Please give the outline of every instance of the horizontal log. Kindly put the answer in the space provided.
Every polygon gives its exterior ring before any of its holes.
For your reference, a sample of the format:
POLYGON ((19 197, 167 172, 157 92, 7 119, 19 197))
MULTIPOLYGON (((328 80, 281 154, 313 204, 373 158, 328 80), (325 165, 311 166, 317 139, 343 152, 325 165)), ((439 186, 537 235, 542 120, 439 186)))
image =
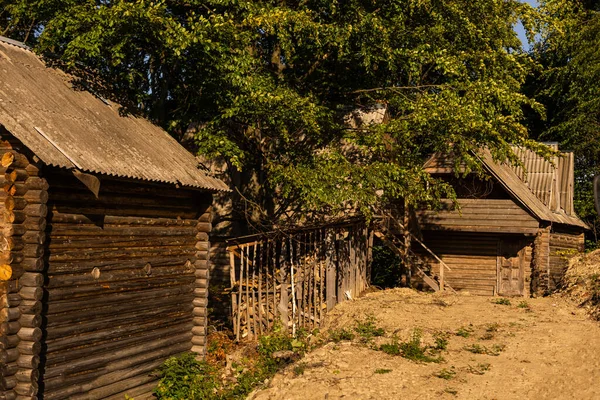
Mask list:
POLYGON ((208 298, 203 296, 201 297, 197 297, 193 299, 193 305, 196 307, 206 307, 208 304, 208 298))
MULTIPOLYGON (((191 326, 187 320, 182 323, 164 325, 158 329, 151 329, 114 340, 110 340, 106 341, 101 339, 76 348, 68 348, 64 351, 60 350, 49 353, 49 358, 47 364, 48 368, 59 367, 64 364, 70 364, 75 361, 92 357, 103 357, 105 354, 115 352, 134 346, 151 343, 168 341, 169 337, 175 336, 181 334, 187 334, 191 336, 190 330, 191 326)), ((48 377, 54 376, 52 371, 48 371, 48 377)))
POLYGON ((183 209, 161 208, 152 208, 146 207, 134 208, 135 206, 128 206, 126 207, 117 205, 101 207, 93 207, 89 206, 73 205, 66 206, 61 204, 61 205, 52 207, 52 212, 57 211, 65 213, 75 214, 77 213, 95 215, 111 215, 116 216, 139 217, 158 218, 156 217, 168 218, 197 219, 198 215, 198 211, 195 209, 181 208, 183 209))
POLYGON ((11 376, 15 374, 18 371, 19 367, 15 362, 11 362, 13 363, 3 364, 0 367, 0 376, 5 377, 11 376))
POLYGON ((72 236, 58 236, 52 235, 52 240, 49 244, 48 248, 54 252, 58 252, 62 250, 69 250, 81 248, 92 249, 123 248, 131 249, 132 252, 137 248, 143 249, 149 247, 153 248, 160 247, 184 246, 192 250, 197 243, 193 237, 187 236, 174 236, 156 237, 134 236, 124 237, 120 236, 112 237, 100 236, 96 237, 84 236, 75 238, 72 236))
POLYGON ((46 234, 44 231, 30 230, 31 231, 26 231, 21 237, 21 238, 25 243, 32 244, 44 244, 46 239, 46 234))
POLYGON ((209 222, 199 222, 196 227, 197 231, 200 232, 210 233, 212 230, 212 224, 209 222))
POLYGON ((187 286, 193 283, 194 278, 187 276, 175 276, 177 277, 159 278, 145 278, 137 281, 117 282, 113 282, 109 284, 95 284, 78 287, 68 287, 54 288, 48 292, 48 301, 52 301, 63 300, 71 298, 79 300, 88 297, 102 296, 106 297, 115 293, 119 292, 143 290, 148 290, 154 287, 166 287, 187 286))
POLYGON ((3 308, 1 309, 0 310, 0 321, 7 322, 14 321, 18 320, 21 316, 21 311, 17 308, 3 308))
POLYGON ((7 222, 13 224, 20 224, 24 222, 27 218, 27 214, 25 213, 26 212, 13 210, 14 211, 4 210, 3 217, 5 222, 7 222))
POLYGON ((22 195, 25 200, 30 204, 35 204, 40 203, 44 204, 47 203, 48 199, 49 196, 47 191, 45 190, 33 190, 29 189, 29 186, 27 186, 27 191, 22 195))
POLYGON ((24 196, 27 191, 28 191, 28 187, 23 183, 5 183, 3 187, 4 191, 10 196, 24 196))
POLYGON ((135 248, 131 249, 115 248, 88 249, 85 251, 64 251, 59 253, 55 252, 50 252, 49 259, 51 265, 54 261, 59 263, 76 261, 86 261, 105 258, 113 260, 129 260, 133 258, 143 258, 148 259, 156 257, 173 257, 184 260, 199 253, 188 246, 164 246, 156 248, 155 247, 135 248))
POLYGON ((22 287, 19 292, 19 293, 22 298, 22 299, 27 300, 38 301, 42 299, 44 292, 44 290, 40 287, 22 287))
MULTIPOLYGON (((152 320, 156 321, 171 316, 191 316, 192 304, 168 304, 144 310, 143 317, 135 310, 117 315, 102 315, 95 319, 78 321, 76 316, 72 316, 73 323, 64 323, 60 325, 53 325, 52 329, 48 329, 47 336, 47 341, 58 338, 65 338, 69 336, 75 336, 82 335, 93 332, 110 331, 114 325, 135 325, 137 321, 143 320, 145 321, 152 320)), ((115 313, 121 312, 116 308, 115 313)))
POLYGON ((518 227, 490 226, 454 225, 422 224, 422 230, 440 231, 457 232, 471 232, 494 233, 508 233, 519 234, 534 235, 538 233, 539 228, 527 227, 518 227))
POLYGON ((32 328, 22 327, 17 334, 17 335, 21 340, 28 341, 37 341, 41 340, 42 336, 42 330, 38 327, 32 328))
POLYGON ((192 309, 192 300, 191 293, 184 293, 177 295, 167 296, 160 298, 155 298, 149 297, 145 299, 133 301, 123 304, 114 304, 114 302, 106 306, 101 306, 91 307, 86 303, 80 304, 80 308, 67 313, 51 314, 46 315, 48 329, 61 328, 67 329, 72 325, 76 324, 81 325, 103 321, 110 324, 112 318, 115 318, 115 313, 119 313, 124 318, 130 318, 133 314, 148 316, 151 314, 144 314, 148 311, 153 313, 159 309, 165 312, 170 311, 183 311, 192 309))
POLYGON ((16 307, 20 304, 21 300, 21 296, 17 293, 9 293, 1 295, 0 296, 0 307, 16 307))
POLYGON ((21 328, 21 326, 18 320, 14 321, 6 321, 0 325, 0 335, 3 336, 14 335, 18 333, 21 328))
POLYGON ((0 378, 4 389, 6 389, 7 390, 3 391, 3 396, 8 400, 7 392, 11 394, 13 399, 16 399, 16 393, 11 389, 14 389, 18 383, 16 377, 12 376, 1 376, 0 378))
POLYGON ((69 274, 51 275, 47 287, 49 291, 54 288, 76 286, 81 285, 118 283, 130 280, 164 278, 171 277, 176 278, 185 275, 191 276, 194 271, 186 270, 182 264, 179 265, 163 267, 154 265, 151 269, 151 276, 150 278, 144 268, 129 268, 117 270, 106 270, 96 267, 100 273, 99 277, 95 278, 92 274, 92 269, 83 273, 69 274))
POLYGON ((202 335, 198 336, 193 336, 191 341, 193 345, 198 346, 205 346, 207 340, 205 335, 202 335))
POLYGON ((29 175, 25 169, 19 168, 15 168, 5 173, 5 178, 8 183, 22 182, 26 181, 29 177, 29 175))
POLYGON ((207 308, 205 307, 194 307, 193 312, 193 316, 196 317, 203 317, 207 316, 207 308))
POLYGON ((49 185, 46 179, 38 177, 38 173, 36 172, 32 173, 32 171, 25 170, 29 173, 29 177, 26 182, 27 187, 28 186, 29 190, 36 190, 47 191, 49 187, 49 185))
POLYGON ((38 342, 24 341, 20 341, 17 348, 18 348, 20 354, 23 355, 39 355, 41 351, 42 347, 42 346, 41 342, 37 341, 38 342))
POLYGON ((21 369, 15 374, 15 378, 20 382, 28 382, 37 381, 39 378, 39 370, 37 369, 21 369))
POLYGON ((204 355, 206 351, 206 348, 203 346, 192 346, 191 351, 192 352, 200 355, 204 355))
MULTIPOLYGON (((43 258, 39 257, 25 257, 18 263, 25 271, 32 272, 38 272, 43 271, 45 264, 43 258)), ((41 251, 36 251, 37 254, 41 251)), ((43 251, 43 246, 42 249, 43 251)))
POLYGON ((192 285, 179 285, 181 286, 161 287, 151 288, 147 290, 130 292, 117 292, 105 297, 94 297, 86 298, 83 304, 68 297, 62 301, 47 302, 47 315, 66 313, 70 314, 75 311, 88 309, 90 314, 94 314, 90 311, 104 307, 122 306, 127 303, 132 303, 148 301, 151 297, 153 299, 168 298, 182 296, 186 299, 192 296, 192 285))
POLYGON ((6 364, 16 362, 19 357, 19 352, 17 348, 10 348, 0 352, 0 363, 2 363, 6 364))
POLYGON ((193 237, 196 232, 194 227, 178 226, 166 227, 144 226, 129 226, 125 227, 121 226, 93 226, 87 225, 83 226, 79 226, 59 224, 52 222, 50 225, 52 235, 61 236, 73 236, 79 238, 85 236, 105 236, 109 237, 120 236, 144 236, 148 237, 155 236, 184 236, 193 237))
POLYGON ((0 342, 1 342, 4 349, 12 348, 16 348, 20 342, 20 340, 16 334, 12 335, 5 335, 0 338, 0 342))
POLYGON ((28 229, 28 228, 23 225, 19 225, 11 224, 3 227, 1 231, 3 236, 20 236, 26 233, 28 229))
POLYGON ((191 330, 191 324, 189 312, 170 315, 166 315, 171 319, 153 320, 148 321, 144 320, 139 320, 134 324, 115 326, 110 329, 99 331, 94 331, 80 335, 71 337, 58 337, 54 339, 49 339, 46 341, 48 358, 51 353, 58 352, 85 346, 97 345, 98 341, 107 342, 113 340, 121 340, 124 338, 133 336, 153 330, 158 330, 167 326, 176 326, 184 323, 188 323, 191 330))
POLYGON ((88 273, 94 268, 99 268, 102 272, 142 268, 148 263, 155 267, 177 266, 183 263, 184 259, 178 257, 168 256, 166 257, 136 258, 110 260, 112 259, 101 259, 85 261, 55 262, 49 264, 47 273, 52 276, 56 275, 65 274, 88 273))
POLYGON ((208 269, 195 269, 194 272, 195 277, 198 279, 203 279, 208 280, 209 276, 209 273, 208 269))
POLYGON ((19 382, 15 387, 13 390, 20 396, 26 396, 27 398, 31 398, 36 395, 38 387, 37 388, 37 383, 29 381, 30 382, 19 382))
POLYGON ((25 314, 24 313, 19 320, 19 324, 20 323, 22 327, 31 328, 36 328, 40 327, 42 322, 42 318, 41 315, 25 314))
MULTIPOLYGON (((116 370, 126 374, 127 368, 131 368, 150 359, 162 358, 166 355, 186 350, 185 343, 191 340, 191 332, 186 332, 174 335, 170 338, 165 338, 122 348, 117 351, 107 352, 96 354, 58 365, 46 367, 45 377, 46 388, 50 390, 79 382, 95 378, 97 384, 100 377, 116 370), (82 371, 94 371, 89 375, 82 377, 82 371)), ((191 347, 188 343, 187 350, 191 347)))
POLYGON ((182 226, 195 227, 198 222, 194 219, 160 218, 138 217, 117 216, 97 214, 92 215, 88 214, 85 215, 77 213, 64 213, 54 209, 51 216, 52 222, 56 224, 97 225, 100 220, 103 226, 109 226, 113 225, 150 226, 167 227, 182 226))
POLYGON ((36 177, 39 175, 39 171, 40 171, 38 166, 34 164, 30 164, 26 166, 25 169, 31 177, 36 177))
POLYGON ((8 151, 3 154, 0 162, 3 168, 23 168, 27 167, 30 163, 26 156, 16 151, 8 151))

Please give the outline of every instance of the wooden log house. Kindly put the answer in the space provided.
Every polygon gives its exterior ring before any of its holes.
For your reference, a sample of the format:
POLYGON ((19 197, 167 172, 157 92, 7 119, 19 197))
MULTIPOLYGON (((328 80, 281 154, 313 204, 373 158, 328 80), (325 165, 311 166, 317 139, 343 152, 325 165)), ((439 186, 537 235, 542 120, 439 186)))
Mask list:
MULTIPOLYGON (((489 152, 481 152, 480 158, 485 169, 492 178, 483 181, 472 175, 457 179, 454 173, 454 161, 451 156, 434 155, 424 166, 427 171, 452 183, 457 193, 460 210, 455 208, 450 200, 445 201, 441 210, 421 210, 416 213, 424 243, 449 267, 441 271, 440 263, 416 245, 432 274, 439 277, 442 272, 446 283, 455 290, 466 290, 473 294, 512 296, 544 295, 557 289, 565 272, 569 258, 584 249, 584 231, 589 228, 575 213, 573 204, 574 188, 574 157, 572 153, 563 153, 549 162, 530 151, 515 147, 514 150, 525 168, 494 162, 489 152)), ((558 150, 557 144, 549 143, 554 150, 558 150)))
POLYGON ((138 399, 148 398, 157 380, 151 373, 169 356, 190 350, 203 355, 205 348, 211 193, 228 190, 227 186, 198 169, 198 161, 164 131, 143 119, 121 115, 119 106, 83 90, 73 90, 71 76, 47 67, 34 53, 20 43, 0 37, 0 399, 123 399, 126 393, 138 399))

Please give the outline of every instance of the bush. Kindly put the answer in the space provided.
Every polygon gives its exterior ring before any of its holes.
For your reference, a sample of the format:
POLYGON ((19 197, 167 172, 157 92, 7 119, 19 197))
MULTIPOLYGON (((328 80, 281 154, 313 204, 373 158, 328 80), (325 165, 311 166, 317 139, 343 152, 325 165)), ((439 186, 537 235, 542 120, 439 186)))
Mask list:
POLYGON ((214 399, 220 384, 217 379, 217 369, 213 367, 206 362, 196 360, 196 355, 192 353, 187 353, 177 357, 172 357, 166 360, 159 370, 161 378, 154 392, 158 399, 170 400, 181 399, 197 400, 214 399))

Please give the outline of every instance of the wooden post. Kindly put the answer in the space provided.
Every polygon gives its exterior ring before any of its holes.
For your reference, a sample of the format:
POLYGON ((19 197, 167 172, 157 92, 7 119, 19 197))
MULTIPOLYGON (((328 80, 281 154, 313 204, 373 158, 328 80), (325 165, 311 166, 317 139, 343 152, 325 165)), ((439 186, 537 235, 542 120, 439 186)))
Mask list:
POLYGON ((326 230, 326 253, 325 257, 326 267, 326 297, 327 311, 330 311, 334 307, 337 302, 337 295, 336 291, 337 285, 337 272, 334 258, 335 246, 334 240, 335 236, 335 232, 331 230, 326 230))

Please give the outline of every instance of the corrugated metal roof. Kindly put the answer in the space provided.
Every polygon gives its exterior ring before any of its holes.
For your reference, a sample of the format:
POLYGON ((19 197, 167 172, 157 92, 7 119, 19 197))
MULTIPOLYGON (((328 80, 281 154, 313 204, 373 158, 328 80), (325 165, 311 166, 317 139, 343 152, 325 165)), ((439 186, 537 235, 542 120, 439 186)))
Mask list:
MULTIPOLYGON (((556 168, 558 161, 558 157, 554 157, 552 161, 545 159, 529 149, 513 146, 513 150, 524 166, 510 166, 515 172, 527 185, 534 194, 546 205, 554 209, 558 205, 554 197, 558 195, 556 188, 557 183, 556 168)), ((554 143, 546 144, 557 152, 558 150, 558 145, 554 143)))
POLYGON ((518 200, 521 204, 540 220, 556 223, 575 226, 586 229, 590 229, 584 222, 575 215, 567 215, 564 210, 560 209, 556 211, 552 210, 545 204, 529 189, 525 183, 509 165, 496 163, 493 159, 489 151, 485 150, 480 154, 480 158, 488 171, 498 180, 508 193, 518 200))
POLYGON ((47 165, 65 168, 76 168, 87 172, 173 184, 216 191, 229 191, 227 185, 200 170, 196 158, 165 131, 145 119, 119 115, 119 105, 96 97, 87 91, 75 90, 71 84, 71 77, 59 70, 47 67, 40 58, 25 47, 0 37, 0 124, 16 137, 47 165))

